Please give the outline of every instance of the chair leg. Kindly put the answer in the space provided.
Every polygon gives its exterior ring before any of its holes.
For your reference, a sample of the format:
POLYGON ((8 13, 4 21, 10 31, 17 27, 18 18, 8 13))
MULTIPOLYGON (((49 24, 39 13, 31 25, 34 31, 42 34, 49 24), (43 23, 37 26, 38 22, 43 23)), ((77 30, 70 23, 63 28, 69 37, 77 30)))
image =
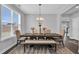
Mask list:
POLYGON ((60 40, 59 44, 63 45, 64 48, 64 43, 65 42, 61 41, 60 40))
POLYGON ((19 40, 17 40, 17 45, 21 43, 21 41, 19 40))
POLYGON ((17 41, 17 46, 18 44, 18 39, 17 41))
POLYGON ((64 48, 64 42, 62 40, 62 44, 64 48))

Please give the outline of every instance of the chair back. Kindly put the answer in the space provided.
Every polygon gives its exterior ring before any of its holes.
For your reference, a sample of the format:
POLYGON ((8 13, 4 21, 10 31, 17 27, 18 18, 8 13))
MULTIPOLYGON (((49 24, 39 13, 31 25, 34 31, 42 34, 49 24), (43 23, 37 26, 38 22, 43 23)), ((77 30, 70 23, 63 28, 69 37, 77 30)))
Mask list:
POLYGON ((20 37, 20 34, 21 36, 20 30, 16 30, 15 32, 17 39, 18 41, 20 37))
POLYGON ((60 30, 60 35, 61 35, 63 39, 65 35, 65 31, 64 28, 61 32, 60 30))

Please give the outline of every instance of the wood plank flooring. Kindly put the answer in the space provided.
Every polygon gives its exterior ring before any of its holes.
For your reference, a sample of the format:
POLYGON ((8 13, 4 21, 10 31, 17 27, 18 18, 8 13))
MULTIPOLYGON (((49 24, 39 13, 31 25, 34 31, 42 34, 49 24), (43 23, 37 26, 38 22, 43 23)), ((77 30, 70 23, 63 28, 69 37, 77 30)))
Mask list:
POLYGON ((18 45, 18 46, 14 48, 14 49, 9 52, 9 54, 69 54, 73 54, 68 48, 64 47, 63 48, 60 44, 57 48, 57 52, 56 53, 52 47, 52 49, 47 46, 32 46, 34 47, 27 46, 26 48, 26 52, 24 53, 23 48, 23 46, 22 45, 18 45))

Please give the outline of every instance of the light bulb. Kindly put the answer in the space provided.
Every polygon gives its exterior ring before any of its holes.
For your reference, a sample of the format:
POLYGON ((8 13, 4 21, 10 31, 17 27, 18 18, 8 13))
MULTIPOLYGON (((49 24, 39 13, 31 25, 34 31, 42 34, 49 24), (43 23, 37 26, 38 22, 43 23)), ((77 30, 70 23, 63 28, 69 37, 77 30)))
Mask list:
POLYGON ((44 20, 44 18, 42 17, 37 17, 36 20, 44 20))

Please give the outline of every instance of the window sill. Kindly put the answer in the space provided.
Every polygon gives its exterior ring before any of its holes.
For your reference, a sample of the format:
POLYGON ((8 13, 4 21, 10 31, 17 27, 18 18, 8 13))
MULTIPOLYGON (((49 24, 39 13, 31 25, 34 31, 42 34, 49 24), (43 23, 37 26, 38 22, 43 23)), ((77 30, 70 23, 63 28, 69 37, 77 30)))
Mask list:
POLYGON ((17 36, 13 35, 9 37, 6 37, 0 40, 1 41, 7 40, 11 38, 15 37, 17 36))

